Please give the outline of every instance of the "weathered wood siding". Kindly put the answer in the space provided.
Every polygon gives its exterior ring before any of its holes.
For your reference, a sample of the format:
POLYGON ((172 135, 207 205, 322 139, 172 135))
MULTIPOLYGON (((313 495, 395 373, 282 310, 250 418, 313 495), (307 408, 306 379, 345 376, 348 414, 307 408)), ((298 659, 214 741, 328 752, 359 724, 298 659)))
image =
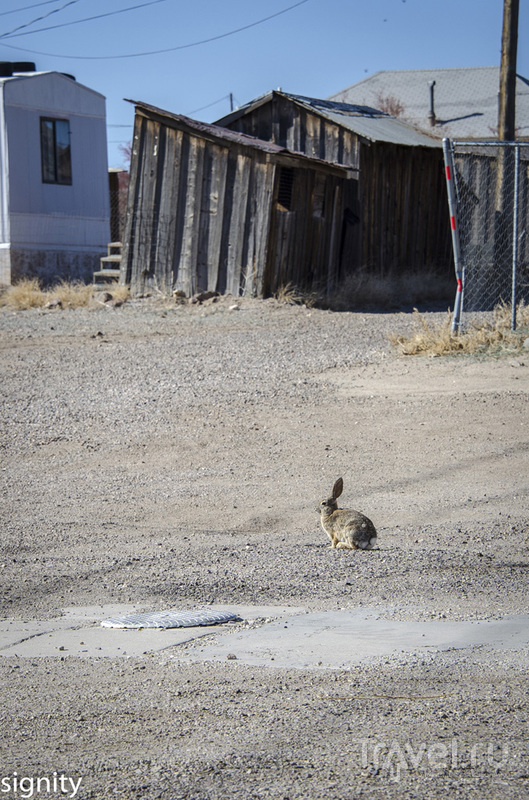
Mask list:
POLYGON ((393 271, 431 269, 437 270, 451 265, 451 239, 442 152, 420 147, 407 147, 385 143, 361 146, 360 201, 362 209, 362 263, 371 269, 393 271))
POLYGON ((133 296, 155 290, 167 295, 178 289, 189 295, 208 290, 241 295, 263 296, 290 282, 307 288, 332 286, 340 274, 340 259, 344 249, 356 246, 343 230, 344 208, 356 198, 356 180, 349 180, 347 171, 284 152, 263 143, 261 148, 244 141, 242 137, 222 139, 222 128, 210 136, 185 124, 137 111, 135 125, 121 281, 129 284, 133 296))
POLYGON ((278 144, 293 151, 336 164, 343 164, 358 169, 360 156, 360 140, 355 134, 338 125, 324 119, 282 96, 275 95, 273 100, 258 107, 250 113, 244 115, 230 123, 230 129, 278 144))
POLYGON ((341 271, 347 274, 363 267, 380 272, 431 269, 451 269, 451 235, 449 225, 448 205, 441 148, 414 147, 382 142, 371 142, 280 95, 273 94, 273 98, 229 123, 230 128, 327 161, 359 168, 358 197, 351 203, 345 205, 342 236, 347 240, 341 251, 341 271))
POLYGON ((356 187, 356 180, 344 181, 336 177, 326 176, 307 170, 296 170, 293 177, 291 210, 285 207, 279 200, 281 177, 281 171, 277 173, 274 195, 270 240, 264 284, 264 293, 269 294, 277 287, 291 282, 297 287, 325 292, 335 287, 341 277, 341 258, 344 247, 352 244, 344 240, 344 208, 353 201, 356 187))
POLYGON ((167 295, 182 289, 188 296, 207 289, 236 294, 260 291, 260 277, 256 266, 258 258, 262 260, 269 224, 270 204, 266 199, 272 196, 275 166, 267 161, 265 154, 245 153, 234 147, 223 147, 138 114, 135 125, 133 164, 123 258, 125 269, 124 280, 129 283, 133 295, 155 290, 167 295))

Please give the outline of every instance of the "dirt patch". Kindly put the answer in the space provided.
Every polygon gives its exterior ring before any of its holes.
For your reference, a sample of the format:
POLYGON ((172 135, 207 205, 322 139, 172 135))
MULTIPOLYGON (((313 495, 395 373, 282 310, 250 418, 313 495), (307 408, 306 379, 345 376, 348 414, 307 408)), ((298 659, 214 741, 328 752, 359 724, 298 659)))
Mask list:
MULTIPOLYGON (((387 334, 411 331, 411 314, 333 313, 263 301, 235 301, 231 299, 203 306, 168 306, 146 300, 100 310, 1 312, 0 374, 3 411, 0 423, 3 524, 1 543, 2 617, 41 624, 67 607, 126 605, 145 610, 245 604, 304 608, 309 613, 354 609, 390 609, 393 620, 488 620, 527 613, 527 480, 529 358, 404 358, 391 349, 387 334), (367 513, 378 529, 378 547, 372 552, 332 551, 314 510, 339 475, 344 477, 343 503, 367 513)), ((69 776, 82 779, 82 798, 290 798, 423 797, 520 798, 528 788, 526 678, 519 650, 480 650, 469 641, 468 649, 422 654, 404 652, 370 664, 312 671, 247 666, 234 660, 190 664, 177 649, 130 658, 4 657, 0 665, 7 689, 2 711, 3 775, 14 798, 14 777, 69 776)))

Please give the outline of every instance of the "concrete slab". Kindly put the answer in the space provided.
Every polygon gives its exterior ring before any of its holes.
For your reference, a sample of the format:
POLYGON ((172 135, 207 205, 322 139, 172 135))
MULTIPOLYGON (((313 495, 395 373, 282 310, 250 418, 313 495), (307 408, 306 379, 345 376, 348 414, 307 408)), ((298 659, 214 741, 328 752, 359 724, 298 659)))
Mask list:
POLYGON ((228 623, 213 626, 164 629, 118 629, 101 627, 101 621, 109 617, 139 612, 137 607, 122 605, 66 608, 61 617, 46 621, 5 620, 0 622, 0 656, 37 657, 130 657, 166 650, 176 659, 194 661, 235 659, 244 664, 304 669, 309 668, 344 668, 376 658, 403 653, 436 652, 462 648, 479 648, 484 645, 499 650, 523 650, 529 643, 529 615, 512 615, 494 620, 452 621, 448 619, 413 621, 384 619, 385 609, 352 609, 329 612, 306 613, 305 609, 280 606, 239 606, 211 605, 208 609, 234 612, 242 619, 256 624, 242 629, 240 625, 228 623))
POLYGON ((224 660, 231 658, 248 665, 266 665, 288 668, 345 668, 377 657, 392 656, 398 653, 431 652, 486 646, 501 650, 519 650, 527 648, 529 640, 529 615, 511 615, 498 620, 460 621, 456 622, 445 619, 426 621, 399 621, 381 618, 380 610, 353 609, 333 612, 323 612, 284 617, 258 629, 229 632, 196 644, 182 655, 175 653, 176 657, 188 660, 224 660))
MULTIPOLYGON (((212 628, 226 630, 230 622, 218 626, 159 629, 146 628, 137 630, 105 628, 101 626, 101 621, 110 617, 137 613, 139 608, 129 605, 106 605, 85 607, 65 608, 61 617, 43 621, 25 621, 17 619, 0 620, 0 656, 15 656, 32 658, 53 656, 102 657, 137 656, 162 650, 185 643, 212 633, 212 628)), ((210 605, 208 609, 219 611, 232 611, 244 620, 274 619, 283 615, 304 611, 300 608, 263 606, 238 606, 210 605)))

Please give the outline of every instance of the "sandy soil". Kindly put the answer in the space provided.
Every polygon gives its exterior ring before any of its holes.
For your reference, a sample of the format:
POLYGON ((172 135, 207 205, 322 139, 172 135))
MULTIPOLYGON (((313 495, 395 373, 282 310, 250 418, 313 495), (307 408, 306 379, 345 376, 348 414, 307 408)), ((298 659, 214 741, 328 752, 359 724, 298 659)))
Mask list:
MULTIPOLYGON (((126 603, 145 610, 202 608, 209 603, 304 607, 307 612, 370 607, 399 619, 486 619, 527 612, 527 493, 529 357, 406 359, 392 350, 387 333, 411 331, 412 314, 335 313, 258 301, 226 299, 203 306, 166 306, 149 299, 101 310, 0 312, 2 529, 0 566, 3 618, 29 621, 55 617, 66 607, 126 603), (343 503, 365 512, 377 526, 380 546, 372 552, 332 551, 314 510, 340 475, 344 478, 343 503)), ((302 670, 191 660, 176 649, 134 658, 0 658, 3 681, 0 790, 6 798, 52 796, 62 776, 67 796, 134 800, 248 798, 351 800, 355 798, 521 798, 529 795, 526 653, 471 647, 421 656, 410 652, 341 669, 302 670), (55 776, 47 796, 36 779, 55 776)))

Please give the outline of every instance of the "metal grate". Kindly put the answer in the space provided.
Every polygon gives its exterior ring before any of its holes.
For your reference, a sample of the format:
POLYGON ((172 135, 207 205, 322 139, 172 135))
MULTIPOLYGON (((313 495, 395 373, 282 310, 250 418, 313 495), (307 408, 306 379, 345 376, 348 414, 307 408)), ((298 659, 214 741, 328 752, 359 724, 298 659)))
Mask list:
POLYGON ((211 610, 199 611, 181 611, 169 610, 160 612, 140 613, 106 619, 100 623, 102 627, 131 629, 146 628, 166 628, 191 627, 220 624, 225 622, 236 621, 240 619, 237 614, 229 612, 219 612, 211 610))

